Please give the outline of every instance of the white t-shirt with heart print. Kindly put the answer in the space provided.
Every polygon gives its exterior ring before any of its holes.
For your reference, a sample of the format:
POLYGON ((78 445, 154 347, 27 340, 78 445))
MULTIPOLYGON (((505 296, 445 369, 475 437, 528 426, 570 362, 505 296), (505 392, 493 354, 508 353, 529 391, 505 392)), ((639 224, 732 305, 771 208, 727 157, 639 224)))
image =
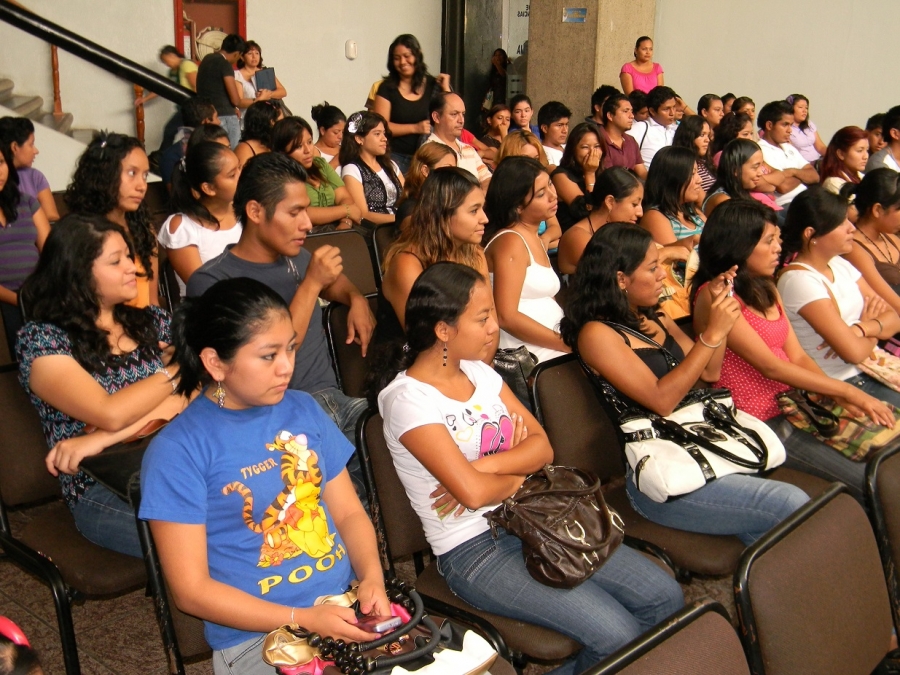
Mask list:
POLYGON ((403 370, 378 396, 379 411, 384 419, 384 435, 398 474, 413 507, 422 522, 426 537, 436 555, 441 555, 487 530, 490 526, 483 515, 498 505, 485 506, 473 512, 467 511, 457 517, 451 514, 441 518, 431 507, 434 499, 429 496, 438 484, 437 480, 406 448, 399 440, 407 431, 426 425, 441 425, 444 430, 436 429, 435 433, 447 432, 469 462, 509 449, 514 426, 509 413, 500 397, 503 381, 495 371, 481 361, 461 361, 460 368, 476 388, 473 394, 466 402, 446 397, 434 387, 409 376, 403 370))

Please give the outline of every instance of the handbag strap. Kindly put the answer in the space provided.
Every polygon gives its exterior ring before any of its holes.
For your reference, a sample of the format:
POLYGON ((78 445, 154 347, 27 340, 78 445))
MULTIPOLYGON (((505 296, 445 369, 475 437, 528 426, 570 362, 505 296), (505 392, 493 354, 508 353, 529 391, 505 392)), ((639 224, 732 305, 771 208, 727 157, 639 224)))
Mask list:
POLYGON ((623 332, 648 343, 662 352, 666 361, 667 366, 670 371, 678 365, 678 360, 664 346, 648 336, 625 325, 609 321, 603 321, 601 322, 619 332, 623 332))

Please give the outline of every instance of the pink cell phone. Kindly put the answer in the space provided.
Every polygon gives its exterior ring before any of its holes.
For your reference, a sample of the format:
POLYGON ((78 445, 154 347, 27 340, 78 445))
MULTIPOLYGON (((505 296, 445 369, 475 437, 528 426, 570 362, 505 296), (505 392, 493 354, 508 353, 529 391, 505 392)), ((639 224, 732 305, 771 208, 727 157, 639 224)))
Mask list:
POLYGON ((356 625, 362 630, 373 633, 384 633, 399 627, 402 623, 401 617, 387 616, 360 616, 356 625))

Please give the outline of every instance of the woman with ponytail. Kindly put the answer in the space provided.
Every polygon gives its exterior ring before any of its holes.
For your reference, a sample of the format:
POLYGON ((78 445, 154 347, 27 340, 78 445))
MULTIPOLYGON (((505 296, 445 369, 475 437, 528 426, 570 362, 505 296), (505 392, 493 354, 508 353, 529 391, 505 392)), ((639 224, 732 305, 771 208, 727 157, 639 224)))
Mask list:
POLYGON ((179 367, 171 362, 167 345, 171 340, 168 314, 155 305, 140 309, 128 305, 138 294, 133 249, 122 227, 101 217, 70 214, 54 225, 42 251, 37 267, 22 287, 21 296, 30 320, 20 333, 16 349, 21 381, 39 415, 50 450, 45 461, 49 472, 59 477, 64 499, 73 514, 78 530, 95 544, 137 557, 142 556, 132 507, 79 470, 79 461, 131 436, 153 420, 172 418, 184 407, 185 399, 172 391, 178 384, 179 367))
POLYGON ((553 460, 553 449, 538 422, 483 359, 490 355, 499 328, 493 313, 492 293, 486 277, 469 266, 441 261, 427 268, 414 282, 406 307, 407 344, 397 348, 374 372, 376 383, 370 397, 384 417, 384 434, 406 494, 422 522, 426 537, 439 562, 439 569, 453 592, 479 609, 559 631, 585 646, 577 656, 550 672, 554 675, 578 674, 665 618, 684 604, 678 584, 647 559, 626 546, 620 546, 594 575, 575 589, 556 589, 534 580, 525 568, 520 539, 500 529, 495 539, 484 515, 516 492, 527 476, 553 460))
POLYGON ((864 279, 895 311, 900 312, 900 233, 900 174, 888 168, 879 168, 867 173, 858 184, 845 184, 841 190, 841 195, 852 196, 858 214, 851 252, 845 256, 861 273, 864 279))
POLYGON ((348 641, 370 641, 378 636, 358 628, 354 609, 314 603, 319 596, 345 593, 354 579, 359 580, 358 595, 362 614, 390 615, 374 530, 345 468, 354 449, 310 394, 288 389, 299 341, 286 302, 265 284, 246 277, 217 281, 200 296, 179 305, 174 324, 175 359, 181 372, 179 391, 203 390, 190 406, 151 442, 142 466, 140 518, 148 520, 175 606, 205 621, 205 637, 214 651, 213 664, 216 675, 276 673, 261 662, 261 645, 266 633, 284 624, 297 623, 309 631, 348 641))
POLYGON ((847 201, 821 187, 814 186, 799 195, 792 203, 783 228, 781 260, 789 262, 780 275, 777 285, 789 320, 802 347, 828 376, 854 384, 879 399, 900 407, 900 394, 862 373, 856 365, 869 357, 879 340, 885 340, 900 332, 900 317, 869 285, 856 268, 842 257, 851 251, 855 228, 847 218, 847 201))
POLYGON ((231 207, 240 173, 239 161, 235 153, 228 147, 215 142, 203 142, 189 149, 186 158, 177 166, 173 176, 172 209, 176 212, 166 220, 160 229, 158 238, 178 276, 180 294, 184 297, 186 284, 192 274, 207 261, 218 256, 231 244, 238 243, 243 227, 231 207))

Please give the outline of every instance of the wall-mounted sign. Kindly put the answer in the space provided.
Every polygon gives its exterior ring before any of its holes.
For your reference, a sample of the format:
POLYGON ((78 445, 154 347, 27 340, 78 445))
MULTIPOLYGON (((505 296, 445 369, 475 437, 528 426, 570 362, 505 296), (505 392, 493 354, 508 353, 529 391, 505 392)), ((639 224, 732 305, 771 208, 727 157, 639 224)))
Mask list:
POLYGON ((575 8, 564 8, 563 11, 562 22, 567 23, 586 23, 587 7, 577 7, 575 8))

